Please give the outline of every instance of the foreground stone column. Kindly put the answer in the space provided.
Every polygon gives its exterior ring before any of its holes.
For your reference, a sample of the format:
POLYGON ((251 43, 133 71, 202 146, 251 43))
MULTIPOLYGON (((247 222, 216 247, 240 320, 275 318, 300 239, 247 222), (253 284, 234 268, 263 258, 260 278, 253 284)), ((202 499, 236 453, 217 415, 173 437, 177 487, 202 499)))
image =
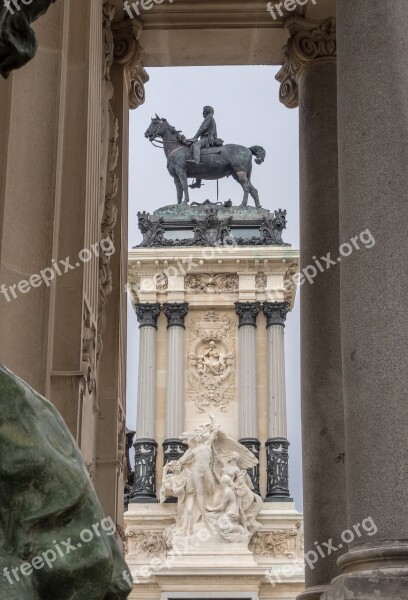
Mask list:
POLYGON ((335 264, 326 269, 326 257, 337 258, 339 250, 338 213, 338 167, 336 89, 336 36, 334 19, 318 22, 292 16, 285 23, 291 34, 285 53, 286 60, 277 77, 281 83, 280 98, 289 108, 299 104, 300 132, 300 212, 301 234, 301 267, 314 276, 309 282, 302 278, 301 309, 301 375, 305 553, 309 552, 314 564, 306 566, 306 590, 301 598, 318 599, 339 571, 336 560, 345 549, 320 557, 314 542, 321 544, 331 539, 336 543, 345 527, 346 500, 345 494, 344 436, 340 334, 339 267, 335 264))
POLYGON ((156 468, 157 446, 155 439, 156 374, 156 349, 157 319, 160 313, 160 304, 138 304, 135 309, 140 326, 139 366, 137 409, 136 442, 134 444, 135 450, 135 467, 134 484, 131 496, 130 503, 143 503, 156 502, 156 468))
POLYGON ((408 88, 407 7, 405 0, 373 1, 368 12, 364 0, 337 0, 339 49, 338 80, 340 219, 341 241, 349 243, 351 256, 341 261, 341 293, 343 377, 345 409, 348 529, 363 523, 362 535, 350 536, 350 552, 339 561, 345 572, 335 583, 325 598, 340 600, 344 598, 391 599, 408 597, 408 518, 407 485, 408 446, 407 439, 408 417, 407 389, 408 339, 405 317, 405 308, 408 291, 406 267, 408 207, 406 200, 408 184, 408 132, 407 123, 408 88), (369 518, 376 524, 371 527, 369 518))
MULTIPOLYGON (((239 442, 253 452, 258 459, 259 457, 260 443, 258 439, 257 383, 256 376, 256 321, 260 308, 259 302, 236 302, 236 312, 239 317, 239 428, 239 442)), ((259 494, 259 464, 250 471, 251 480, 254 486, 255 493, 259 494)))
POLYGON ((164 464, 172 460, 178 460, 184 453, 187 447, 180 441, 179 436, 184 430, 184 362, 185 358, 184 343, 185 318, 188 312, 188 303, 169 303, 164 305, 164 312, 168 321, 167 379, 166 384, 167 391, 166 402, 166 418, 165 431, 166 439, 163 443, 164 457, 164 464))
POLYGON ((288 452, 286 402, 285 367, 284 338, 284 331, 286 316, 290 306, 287 302, 265 302, 263 309, 267 322, 267 376, 268 412, 268 439, 266 443, 267 453, 267 492, 266 501, 291 501, 289 490, 288 461, 288 452))

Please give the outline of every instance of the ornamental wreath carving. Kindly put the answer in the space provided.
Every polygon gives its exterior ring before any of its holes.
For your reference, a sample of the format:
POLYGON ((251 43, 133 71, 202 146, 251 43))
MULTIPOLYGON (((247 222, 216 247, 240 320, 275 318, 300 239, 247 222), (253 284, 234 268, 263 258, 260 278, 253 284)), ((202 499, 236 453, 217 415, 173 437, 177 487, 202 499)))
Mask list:
POLYGON ((198 293, 233 293, 239 290, 239 276, 236 274, 221 273, 221 274, 210 275, 204 274, 191 274, 186 276, 185 283, 186 291, 190 291, 198 293))
POLYGON ((127 540, 129 549, 129 553, 126 558, 129 560, 139 560, 142 558, 159 558, 165 556, 167 550, 164 538, 162 532, 146 532, 132 529, 128 529, 127 534, 127 540))
POLYGON ((249 548, 256 555, 276 558, 280 556, 284 556, 288 558, 294 558, 296 555, 296 541, 298 533, 295 529, 290 529, 286 530, 278 530, 264 533, 256 532, 252 539, 249 548))
POLYGON ((188 385, 187 392, 189 398, 194 400, 199 412, 204 412, 209 406, 216 406, 222 411, 226 411, 235 394, 236 375, 235 366, 235 340, 233 324, 229 318, 224 315, 220 315, 215 311, 208 311, 203 318, 198 318, 190 324, 190 339, 188 385))

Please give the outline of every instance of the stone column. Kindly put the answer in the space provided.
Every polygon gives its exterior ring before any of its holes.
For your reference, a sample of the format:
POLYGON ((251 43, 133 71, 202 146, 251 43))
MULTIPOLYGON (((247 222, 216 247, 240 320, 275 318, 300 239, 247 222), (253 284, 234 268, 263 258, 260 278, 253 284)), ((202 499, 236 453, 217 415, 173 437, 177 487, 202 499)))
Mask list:
POLYGON ((341 318, 346 444, 348 528, 351 532, 349 552, 338 561, 345 572, 326 595, 326 599, 361 598, 395 599, 408 597, 408 506, 407 502, 408 426, 407 382, 408 338, 405 317, 408 285, 406 262, 408 209, 406 198, 408 183, 408 138, 407 117, 408 91, 407 6, 405 0, 387 2, 373 1, 368 12, 364 0, 337 0, 339 50, 338 70, 340 237, 345 246, 341 266, 341 318), (353 527, 362 523, 366 528, 359 537, 353 527))
POLYGON ((130 503, 147 503, 156 502, 156 467, 157 445, 155 438, 156 375, 156 352, 157 320, 160 313, 160 304, 138 304, 135 309, 140 326, 139 359, 138 393, 137 404, 137 415, 135 451, 135 468, 134 483, 130 503))
MULTIPOLYGON (((239 438, 239 442, 253 452, 258 459, 259 457, 260 443, 258 439, 257 383, 256 378, 256 321, 260 308, 260 302, 236 302, 236 312, 239 317, 239 438)), ((259 465, 249 471, 254 487, 254 491, 259 495, 259 465)))
POLYGON ((344 434, 340 329, 340 273, 336 260, 339 254, 338 159, 336 85, 336 24, 334 19, 318 22, 292 16, 285 23, 291 34, 285 52, 285 63, 276 78, 281 82, 280 99, 288 107, 299 106, 300 134, 300 186, 301 268, 314 275, 310 283, 302 274, 301 313, 301 379, 305 552, 310 552, 314 562, 313 567, 306 566, 306 591, 300 597, 316 600, 327 589, 331 580, 340 573, 336 562, 344 549, 320 558, 314 543, 321 544, 331 539, 336 546, 345 527, 346 499, 345 495, 344 434))
POLYGON ((167 387, 166 406, 166 413, 165 432, 166 438, 163 443, 164 459, 164 464, 172 460, 178 460, 184 453, 187 447, 180 441, 179 436, 184 431, 184 365, 185 357, 184 342, 185 318, 188 312, 188 303, 167 303, 164 307, 164 312, 168 321, 167 374, 166 389, 167 387))
POLYGON ((268 412, 268 439, 266 443, 267 453, 267 492, 266 501, 291 501, 289 490, 288 463, 288 452, 286 404, 285 364, 284 341, 284 331, 286 316, 290 306, 287 302, 265 302, 263 309, 267 322, 267 376, 268 412))

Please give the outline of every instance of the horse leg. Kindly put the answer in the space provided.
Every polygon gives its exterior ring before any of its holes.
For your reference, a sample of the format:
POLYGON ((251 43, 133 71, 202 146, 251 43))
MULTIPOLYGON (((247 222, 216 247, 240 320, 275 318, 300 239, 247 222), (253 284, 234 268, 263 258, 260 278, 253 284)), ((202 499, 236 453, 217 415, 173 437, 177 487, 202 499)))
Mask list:
POLYGON ((260 206, 260 204, 258 190, 254 187, 249 179, 248 178, 249 184, 249 192, 253 199, 254 199, 255 205, 258 209, 260 206))
POLYGON ((176 186, 177 192, 177 198, 178 204, 181 204, 183 197, 183 189, 182 185, 178 176, 174 176, 174 181, 176 186))
POLYGON ((180 181, 184 194, 184 198, 183 202, 188 204, 189 203, 189 199, 188 184, 187 174, 185 170, 177 170, 177 175, 180 181))
POLYGON ((245 172, 241 171, 235 171, 237 172, 233 172, 233 176, 241 185, 244 191, 244 195, 243 200, 241 204, 241 206, 247 206, 248 202, 248 198, 250 190, 251 185, 245 172))

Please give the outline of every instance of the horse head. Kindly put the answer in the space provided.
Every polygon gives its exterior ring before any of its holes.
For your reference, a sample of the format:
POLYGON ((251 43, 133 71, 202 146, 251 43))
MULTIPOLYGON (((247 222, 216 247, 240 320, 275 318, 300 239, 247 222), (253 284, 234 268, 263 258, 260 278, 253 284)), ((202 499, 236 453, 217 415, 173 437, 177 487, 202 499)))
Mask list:
POLYGON ((165 126, 167 122, 166 119, 161 119, 156 113, 156 116, 150 120, 152 121, 145 133, 145 137, 152 143, 156 138, 162 138, 164 134, 165 130, 165 126))

